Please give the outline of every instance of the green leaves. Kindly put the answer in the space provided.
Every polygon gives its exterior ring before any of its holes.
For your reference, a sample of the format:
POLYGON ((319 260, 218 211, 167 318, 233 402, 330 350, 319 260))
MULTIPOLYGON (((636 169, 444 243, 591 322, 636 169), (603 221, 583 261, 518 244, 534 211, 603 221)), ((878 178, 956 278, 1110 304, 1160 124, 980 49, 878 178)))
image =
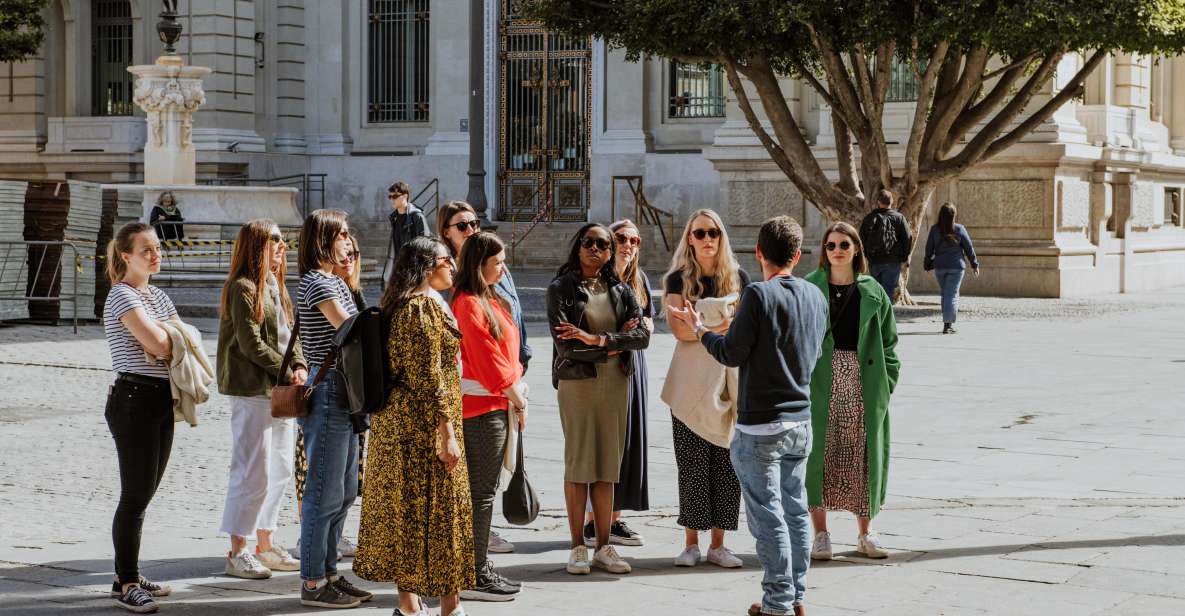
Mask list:
POLYGON ((20 62, 35 54, 43 41, 45 34, 45 24, 40 11, 45 8, 47 0, 0 0, 0 62, 20 62))

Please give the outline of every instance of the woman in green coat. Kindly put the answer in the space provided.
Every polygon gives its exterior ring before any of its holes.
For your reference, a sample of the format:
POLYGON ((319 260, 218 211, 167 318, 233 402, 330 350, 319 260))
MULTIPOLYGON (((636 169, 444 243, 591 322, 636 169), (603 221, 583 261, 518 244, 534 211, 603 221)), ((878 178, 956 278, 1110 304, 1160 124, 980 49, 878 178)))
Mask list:
POLYGON ((886 493, 889 452, 889 398, 897 383, 900 366, 895 350, 898 338, 890 299, 875 279, 865 274, 867 268, 858 231, 846 222, 833 223, 824 234, 819 269, 804 278, 819 287, 830 302, 830 325, 811 379, 813 445, 807 467, 807 489, 815 535, 811 556, 815 560, 831 560, 832 550, 826 519, 826 510, 847 510, 857 516, 859 530, 857 552, 871 558, 885 558, 887 554, 869 528, 871 520, 878 513, 886 493))

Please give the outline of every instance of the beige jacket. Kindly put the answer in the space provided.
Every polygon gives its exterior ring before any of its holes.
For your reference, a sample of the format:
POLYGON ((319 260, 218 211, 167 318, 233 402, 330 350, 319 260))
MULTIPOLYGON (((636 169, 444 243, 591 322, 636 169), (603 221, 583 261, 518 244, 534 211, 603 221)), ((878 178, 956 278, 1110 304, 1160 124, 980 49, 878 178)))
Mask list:
POLYGON ((674 416, 688 426, 694 433, 711 443, 723 448, 729 448, 737 416, 738 369, 725 367, 710 356, 700 342, 677 341, 662 392, 660 397, 671 409, 674 416))
MULTIPOLYGON (((206 402, 209 397, 209 385, 214 381, 215 373, 206 356, 203 346, 200 332, 192 326, 179 321, 166 320, 161 323, 171 339, 172 355, 169 367, 175 422, 186 421, 192 426, 197 426, 196 406, 206 402)), ((155 361, 153 357, 146 353, 146 360, 155 361)))

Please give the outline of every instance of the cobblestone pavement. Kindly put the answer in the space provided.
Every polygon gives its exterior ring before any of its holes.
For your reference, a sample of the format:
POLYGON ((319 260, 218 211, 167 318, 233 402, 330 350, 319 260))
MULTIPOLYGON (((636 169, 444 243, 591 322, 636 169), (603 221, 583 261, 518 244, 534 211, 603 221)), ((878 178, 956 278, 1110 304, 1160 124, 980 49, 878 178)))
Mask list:
MULTIPOLYGON (((1163 292, 1082 300, 1022 300, 966 298, 958 336, 940 336, 940 320, 919 311, 901 324, 902 379, 892 403, 892 456, 887 507, 874 523, 892 554, 883 562, 854 556, 855 526, 849 515, 832 514, 838 560, 814 566, 808 578, 810 614, 1184 614, 1185 595, 1185 421, 1180 400, 1185 373, 1185 288, 1163 292)), ((74 336, 68 327, 23 326, 0 329, 0 558, 0 614, 114 614, 106 593, 111 577, 110 521, 118 491, 114 449, 101 415, 110 366, 100 327, 90 325, 74 336)), ((674 340, 658 334, 649 353, 652 396, 649 416, 651 511, 626 515, 647 538, 646 547, 620 549, 635 566, 633 575, 567 576, 561 482, 562 436, 546 368, 550 345, 545 337, 534 340, 538 355, 529 375, 535 398, 527 439, 528 467, 546 509, 537 522, 526 528, 499 528, 519 549, 495 559, 504 574, 527 582, 520 599, 508 604, 467 604, 474 616, 521 614, 739 614, 760 595, 760 570, 748 532, 729 533, 728 543, 746 562, 741 570, 673 568, 670 560, 681 550, 669 414, 657 398, 674 340)), ((299 606, 295 573, 260 582, 220 576, 227 540, 217 532, 227 480, 229 427, 227 402, 217 395, 201 409, 199 427, 178 426, 173 457, 161 488, 148 513, 142 552, 145 575, 172 583, 177 592, 162 602, 162 614, 289 614, 310 612, 299 606)), ((358 614, 389 614, 394 605, 392 587, 366 584, 380 594, 358 614)), ((282 513, 279 539, 294 545, 298 529, 291 502, 282 513)), ((216 322, 201 321, 212 354, 216 322)), ((346 528, 356 531, 357 507, 346 528)))

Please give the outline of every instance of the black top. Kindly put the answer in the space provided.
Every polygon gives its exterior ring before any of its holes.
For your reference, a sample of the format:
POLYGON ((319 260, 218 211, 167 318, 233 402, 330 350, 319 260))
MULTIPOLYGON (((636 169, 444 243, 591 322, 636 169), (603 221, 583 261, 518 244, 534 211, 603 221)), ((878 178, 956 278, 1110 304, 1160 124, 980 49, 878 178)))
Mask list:
MULTIPOLYGON (((682 276, 678 271, 667 276, 665 280, 664 293, 669 294, 677 294, 682 295, 684 290, 682 276)), ((717 297, 716 281, 714 277, 701 277, 701 283, 703 287, 703 292, 700 298, 697 299, 717 297)), ((738 274, 741 282, 740 286, 737 290, 738 295, 743 289, 751 283, 751 277, 742 269, 738 269, 738 274)))
POLYGON ((837 285, 829 282, 829 314, 834 342, 834 348, 840 350, 857 351, 859 332, 860 294, 857 286, 854 282, 846 285, 837 285))
POLYGON ((913 238, 908 221, 900 212, 892 208, 877 207, 863 219, 859 231, 859 235, 864 248, 865 255, 871 264, 898 263, 908 262, 912 250, 913 238), (875 231, 878 227, 884 232, 878 236, 875 231))

